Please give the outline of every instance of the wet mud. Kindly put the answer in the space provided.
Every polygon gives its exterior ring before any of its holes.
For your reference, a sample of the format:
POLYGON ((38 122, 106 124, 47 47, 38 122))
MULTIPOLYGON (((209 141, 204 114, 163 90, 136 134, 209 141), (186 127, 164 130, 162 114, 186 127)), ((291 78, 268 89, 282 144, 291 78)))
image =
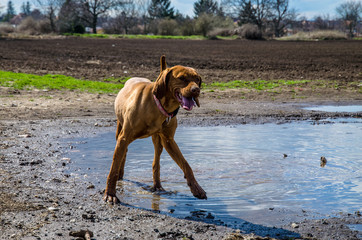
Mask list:
MULTIPOLYGON (((72 164, 72 160, 63 156, 75 146, 67 145, 63 139, 86 137, 90 137, 95 134, 112 130, 116 126, 113 118, 75 118, 73 119, 39 120, 14 120, 2 121, 1 130, 1 176, 0 180, 1 194, 0 198, 1 234, 2 239, 47 239, 75 239, 69 235, 71 232, 90 229, 94 235, 92 239, 221 239, 225 238, 234 239, 238 236, 250 237, 244 239, 287 239, 293 238, 300 239, 359 239, 358 232, 350 229, 347 224, 362 224, 360 213, 341 214, 338 218, 311 220, 305 220, 297 223, 291 222, 282 227, 268 227, 245 221, 242 227, 234 228, 214 217, 212 213, 197 210, 191 211, 189 216, 184 219, 174 218, 171 213, 161 213, 122 204, 113 206, 105 204, 101 199, 103 189, 94 186, 89 179, 91 176, 78 176, 70 174, 66 171, 68 165, 72 164), (264 237, 257 238, 253 234, 264 237)), ((205 124, 204 118, 197 118, 200 124, 205 124)), ((189 124, 181 118, 180 125, 189 124)), ((230 124, 241 120, 234 119, 230 124)), ((211 119, 209 123, 216 121, 211 119)))

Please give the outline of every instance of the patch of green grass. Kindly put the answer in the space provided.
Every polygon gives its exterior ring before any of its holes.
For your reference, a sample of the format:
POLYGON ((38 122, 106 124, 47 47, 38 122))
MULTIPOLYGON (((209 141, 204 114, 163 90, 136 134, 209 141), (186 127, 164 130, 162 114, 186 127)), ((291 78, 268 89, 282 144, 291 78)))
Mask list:
POLYGON ((61 75, 53 75, 49 74, 41 76, 37 75, 29 74, 8 72, 4 71, 0 71, 0 86, 11 87, 19 90, 36 88, 38 89, 61 90, 65 89, 70 90, 76 90, 85 91, 93 93, 117 93, 124 85, 124 81, 127 79, 123 77, 121 82, 118 78, 117 83, 113 82, 103 82, 84 80, 76 79, 72 77, 61 75))
POLYGON ((307 80, 268 80, 270 81, 264 80, 245 81, 241 80, 234 80, 236 81, 224 82, 214 82, 210 84, 205 85, 206 88, 223 90, 228 89, 238 89, 242 88, 247 89, 264 90, 268 90, 276 88, 281 87, 284 85, 288 85, 287 86, 303 84, 311 81, 307 80))

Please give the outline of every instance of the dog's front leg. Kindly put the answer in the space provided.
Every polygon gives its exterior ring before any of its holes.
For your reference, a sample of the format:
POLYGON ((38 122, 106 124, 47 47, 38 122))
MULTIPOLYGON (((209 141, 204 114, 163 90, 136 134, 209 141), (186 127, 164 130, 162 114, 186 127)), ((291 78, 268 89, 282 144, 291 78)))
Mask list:
POLYGON ((153 169, 153 181, 154 185, 152 189, 152 191, 164 191, 164 190, 161 185, 160 174, 160 157, 163 150, 163 147, 161 143, 161 139, 159 135, 157 134, 153 135, 152 134, 152 139, 154 146, 155 153, 154 154, 154 159, 152 167, 153 169))
POLYGON ((178 146, 174 140, 173 137, 162 136, 161 139, 162 140, 162 144, 166 150, 172 158, 184 172, 184 175, 187 181, 188 186, 189 186, 191 191, 194 196, 200 199, 207 199, 206 193, 202 188, 197 182, 195 178, 192 170, 185 158, 183 156, 178 146))
POLYGON ((126 139, 123 134, 119 134, 118 136, 112 163, 111 168, 109 174, 107 178, 107 183, 104 195, 103 200, 110 203, 119 203, 119 200, 116 195, 116 185, 118 178, 119 180, 119 175, 122 165, 122 161, 126 159, 125 158, 127 150, 129 143, 126 139))

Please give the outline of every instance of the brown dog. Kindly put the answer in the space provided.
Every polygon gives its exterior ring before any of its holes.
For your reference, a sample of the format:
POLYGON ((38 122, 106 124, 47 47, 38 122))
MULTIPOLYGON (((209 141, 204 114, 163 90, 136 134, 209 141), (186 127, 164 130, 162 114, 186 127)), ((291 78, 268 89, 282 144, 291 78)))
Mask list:
POLYGON ((103 200, 108 202, 115 203, 120 202, 116 196, 116 182, 123 178, 128 145, 136 139, 152 136, 155 151, 153 165, 153 191, 163 190, 160 179, 160 156, 164 148, 183 171, 189 187, 194 196, 201 199, 206 199, 206 192, 200 187, 195 178, 192 170, 179 149, 174 139, 174 135, 177 127, 176 115, 180 105, 185 109, 191 111, 194 105, 199 106, 198 98, 200 94, 201 78, 193 68, 179 66, 175 66, 171 68, 166 68, 165 56, 160 58, 161 64, 161 72, 155 83, 145 78, 132 78, 127 81, 124 87, 119 93, 115 101, 115 111, 117 118, 116 145, 113 160, 109 174, 107 178, 107 184, 104 195, 103 200))

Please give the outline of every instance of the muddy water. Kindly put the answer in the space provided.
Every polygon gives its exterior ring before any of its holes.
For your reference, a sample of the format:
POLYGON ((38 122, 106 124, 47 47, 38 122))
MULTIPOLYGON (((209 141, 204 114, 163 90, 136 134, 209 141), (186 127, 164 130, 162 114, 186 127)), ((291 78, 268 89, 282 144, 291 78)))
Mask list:
MULTIPOLYGON (((183 177, 183 173, 164 150, 161 159, 161 178, 163 186, 168 192, 160 194, 150 193, 149 188, 152 184, 152 171, 153 147, 151 139, 137 140, 130 145, 125 169, 125 180, 118 183, 117 195, 123 203, 138 207, 169 213, 179 217, 190 216, 192 211, 203 210, 212 217, 231 225, 248 221, 269 226, 277 226, 308 217, 324 217, 344 212, 361 211, 362 191, 362 119, 343 119, 320 122, 297 122, 279 125, 275 124, 207 127, 178 127, 175 138, 181 150, 193 169, 197 179, 208 195, 208 200, 196 200, 190 192, 183 177), (327 161, 325 165, 320 160, 323 155, 327 161)), ((114 132, 100 134, 93 138, 77 139, 77 143, 69 156, 72 162, 70 172, 91 182, 99 189, 103 189, 111 163, 115 142, 114 132)))

